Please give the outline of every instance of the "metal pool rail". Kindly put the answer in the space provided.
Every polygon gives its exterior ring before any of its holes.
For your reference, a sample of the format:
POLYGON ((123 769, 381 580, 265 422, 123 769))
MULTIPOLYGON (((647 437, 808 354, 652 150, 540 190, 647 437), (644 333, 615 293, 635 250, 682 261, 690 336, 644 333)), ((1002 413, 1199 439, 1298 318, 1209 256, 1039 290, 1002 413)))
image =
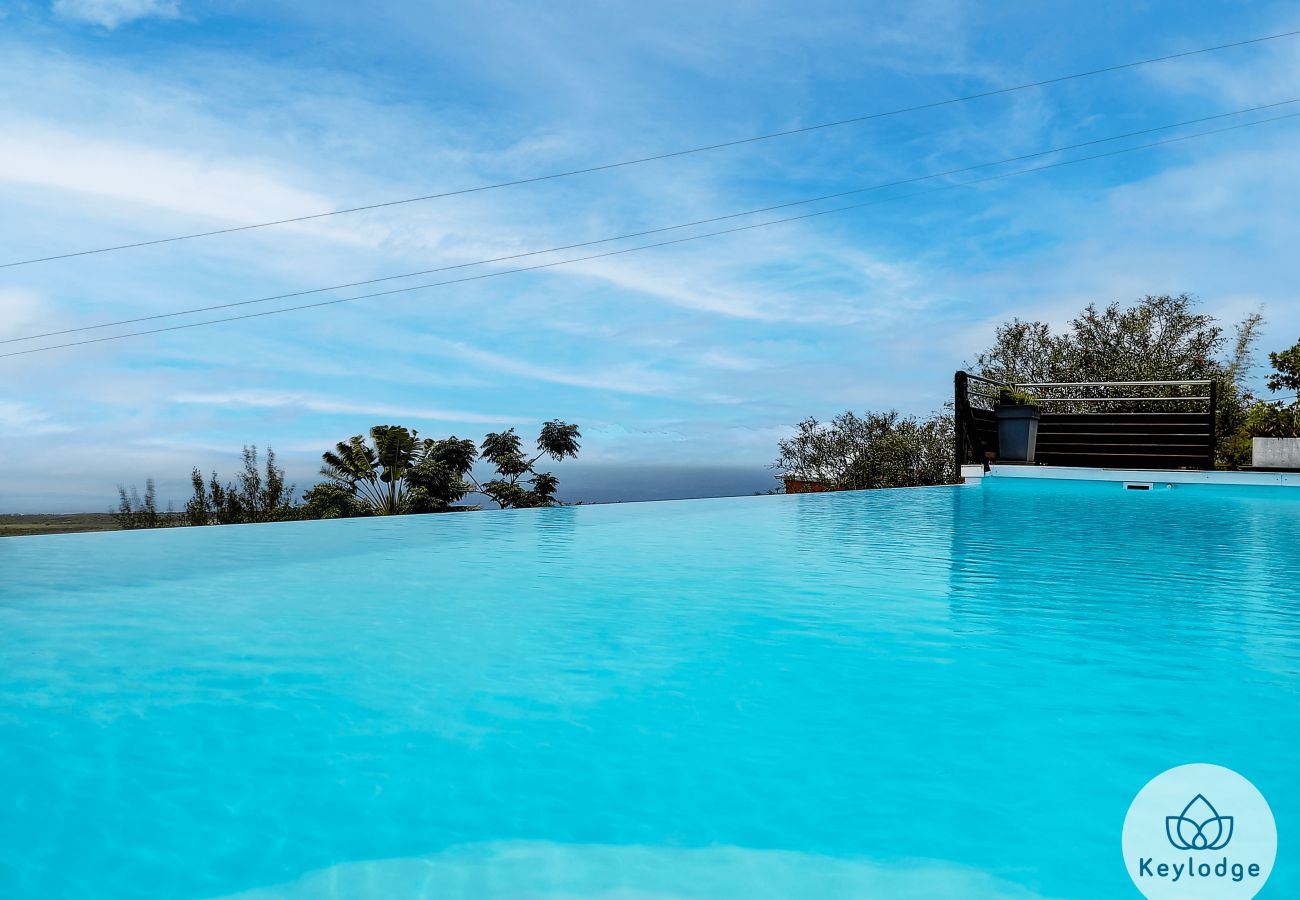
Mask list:
POLYGON ((959 371, 954 379, 957 464, 997 461, 997 427, 994 405, 1001 390, 1016 388, 1033 394, 1041 408, 1035 461, 1048 465, 1146 469, 1214 469, 1218 383, 1207 379, 1105 382, 1039 382, 1010 384, 959 371))

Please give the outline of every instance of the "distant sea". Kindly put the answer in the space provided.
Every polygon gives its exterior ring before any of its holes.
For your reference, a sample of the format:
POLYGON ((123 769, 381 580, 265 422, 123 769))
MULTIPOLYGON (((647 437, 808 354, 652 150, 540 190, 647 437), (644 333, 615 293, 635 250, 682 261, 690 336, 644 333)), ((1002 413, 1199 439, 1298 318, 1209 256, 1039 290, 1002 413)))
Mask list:
MULTIPOLYGON (((550 470, 560 479, 558 498, 567 503, 602 503, 749 495, 768 491, 779 485, 772 470, 759 465, 649 465, 589 463, 568 461, 548 466, 539 463, 539 469, 550 470)), ((117 480, 79 472, 77 476, 57 485, 42 483, 0 486, 0 514, 44 514, 105 513, 117 507, 117 480)), ((159 509, 183 510, 192 492, 188 479, 157 477, 159 509)), ((289 470, 288 477, 298 485, 299 494, 320 478, 314 474, 289 470)), ((219 470, 226 481, 234 478, 233 466, 225 465, 219 470)), ((480 496, 472 495, 463 502, 491 505, 480 496)), ((140 492, 144 489, 143 478, 135 483, 140 492)))
POLYGON ((602 464, 581 465, 577 463, 555 466, 555 473, 560 479, 559 497, 566 503, 601 503, 750 495, 769 491, 781 484, 775 479, 773 470, 758 466, 645 466, 602 464))

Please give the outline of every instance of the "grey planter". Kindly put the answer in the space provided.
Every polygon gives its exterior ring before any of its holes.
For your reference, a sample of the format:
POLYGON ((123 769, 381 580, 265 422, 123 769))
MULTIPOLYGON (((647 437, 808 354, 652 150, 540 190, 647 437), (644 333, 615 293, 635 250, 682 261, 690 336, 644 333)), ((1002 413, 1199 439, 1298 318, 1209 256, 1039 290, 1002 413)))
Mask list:
POLYGON ((1035 405, 998 405, 996 411, 998 442, 998 459, 1012 461, 1034 462, 1036 441, 1041 410, 1035 405))
POLYGON ((1252 442, 1252 467, 1260 468, 1300 470, 1300 438, 1273 438, 1253 437, 1252 442))

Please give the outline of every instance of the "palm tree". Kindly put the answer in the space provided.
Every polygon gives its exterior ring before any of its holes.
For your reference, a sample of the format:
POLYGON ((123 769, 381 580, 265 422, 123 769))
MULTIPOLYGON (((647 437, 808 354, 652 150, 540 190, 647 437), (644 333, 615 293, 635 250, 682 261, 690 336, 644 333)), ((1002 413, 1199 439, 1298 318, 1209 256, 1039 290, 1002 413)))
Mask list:
POLYGON ((497 477, 480 484, 471 471, 480 454, 473 440, 450 437, 442 440, 420 439, 417 431, 391 425, 371 427, 368 438, 358 434, 323 454, 321 473, 327 480, 306 493, 304 510, 308 518, 330 518, 363 515, 388 515, 445 511, 471 491, 482 493, 503 508, 555 506, 558 481, 552 473, 535 471, 535 465, 546 455, 557 461, 578 456, 580 434, 578 426, 556 420, 545 422, 538 435, 535 454, 524 454, 522 440, 513 429, 487 435, 482 443, 482 459, 494 467, 497 477))
POLYGON ((330 481, 308 492, 308 503, 335 509, 348 502, 356 509, 338 511, 334 514, 392 515, 443 510, 463 497, 471 487, 464 481, 477 455, 474 442, 451 437, 443 440, 419 439, 417 431, 391 425, 381 425, 370 428, 370 443, 361 435, 356 435, 322 455, 323 465, 320 471, 330 481))

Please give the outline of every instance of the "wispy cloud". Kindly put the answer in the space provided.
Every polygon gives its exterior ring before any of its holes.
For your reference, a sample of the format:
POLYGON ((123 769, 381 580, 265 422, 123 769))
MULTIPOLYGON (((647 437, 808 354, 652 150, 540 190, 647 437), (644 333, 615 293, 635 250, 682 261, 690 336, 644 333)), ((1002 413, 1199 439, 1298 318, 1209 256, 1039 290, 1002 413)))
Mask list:
MULTIPOLYGON (((36 291, 22 288, 7 288, 0 285, 0 339, 20 337, 37 327, 37 323, 49 323, 53 312, 36 291)), ((15 349, 12 345, 5 349, 15 349)))
POLYGON ((48 128, 34 123, 9 122, 0 139, 0 180, 43 190, 69 191, 182 214, 219 227, 324 212, 338 208, 334 201, 309 190, 295 187, 264 163, 228 155, 212 156, 159 145, 99 139, 89 134, 48 128))
POLYGON ((5 400, 0 400, 0 433, 8 436, 25 437, 33 435, 40 436, 69 432, 74 430, 71 425, 59 421, 49 413, 24 403, 5 400))
POLYGON ((149 18, 173 19, 180 15, 179 0, 55 0, 53 7, 55 14, 65 19, 97 25, 110 30, 133 21, 149 18))
POLYGON ((540 381, 579 387, 597 391, 610 391, 634 394, 657 395, 678 393, 683 387, 683 380, 631 363, 607 368, 572 371, 535 363, 519 358, 477 348, 461 342, 430 341, 441 346, 448 352, 476 365, 493 371, 540 381))
POLYGON ((444 423, 505 424, 526 424, 531 420, 526 417, 497 415, 469 411, 393 405, 360 401, 347 401, 329 397, 278 391, 240 390, 223 392, 191 392, 177 394, 170 399, 174 404, 259 409, 277 409, 289 412, 305 412, 339 414, 403 420, 417 420, 444 423))

